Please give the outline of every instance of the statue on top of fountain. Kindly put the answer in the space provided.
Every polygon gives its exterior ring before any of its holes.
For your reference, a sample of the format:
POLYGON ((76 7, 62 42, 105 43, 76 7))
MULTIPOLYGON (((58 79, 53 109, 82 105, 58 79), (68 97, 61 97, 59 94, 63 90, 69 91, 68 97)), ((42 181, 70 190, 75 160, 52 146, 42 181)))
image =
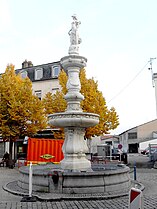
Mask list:
POLYGON ((79 46, 78 46, 82 41, 80 37, 79 36, 78 30, 79 26, 81 24, 80 20, 79 22, 75 14, 71 17, 73 18, 73 22, 71 24, 71 28, 69 32, 68 33, 70 37, 70 41, 69 54, 73 55, 72 54, 73 54, 76 55, 74 54, 79 54, 79 46))

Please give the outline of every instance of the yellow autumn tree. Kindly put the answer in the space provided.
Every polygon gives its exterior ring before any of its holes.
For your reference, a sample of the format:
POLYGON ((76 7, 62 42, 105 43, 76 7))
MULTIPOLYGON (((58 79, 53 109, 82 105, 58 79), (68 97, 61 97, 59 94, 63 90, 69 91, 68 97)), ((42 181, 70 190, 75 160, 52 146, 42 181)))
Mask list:
POLYGON ((5 72, 0 79, 0 131, 4 140, 10 142, 10 155, 12 152, 12 145, 14 141, 18 138, 22 136, 32 136, 42 129, 46 128, 47 120, 44 112, 44 108, 41 101, 39 100, 37 96, 33 95, 32 88, 32 84, 29 78, 22 79, 20 75, 16 75, 13 65, 8 65, 5 72))
POLYGON ((89 112, 98 114, 100 116, 99 120, 99 124, 93 127, 87 128, 86 131, 86 136, 87 138, 91 138, 91 136, 99 136, 104 134, 108 134, 110 131, 111 130, 115 129, 119 124, 119 119, 117 114, 115 110, 115 108, 108 109, 105 98, 103 96, 102 92, 98 90, 98 83, 93 80, 95 79, 87 79, 85 69, 82 69, 80 72, 81 92, 83 94, 85 99, 81 102, 81 105, 84 112, 89 112))
MULTIPOLYGON (((52 95, 52 93, 48 92, 42 100, 45 110, 45 114, 48 116, 50 114, 61 112, 64 112, 66 108, 67 105, 65 99, 64 100, 64 95, 62 91, 57 91, 56 93, 52 95)), ((63 139, 64 137, 64 133, 63 128, 61 128, 59 129, 54 131, 53 133, 55 138, 58 139, 63 139)), ((52 129, 55 128, 54 126, 50 125, 50 126, 52 129)))
MULTIPOLYGON (((91 79, 87 79, 85 69, 82 69, 80 72, 81 92, 84 96, 84 100, 81 102, 81 106, 84 112, 95 113, 100 115, 100 119, 99 124, 93 127, 87 128, 85 134, 86 138, 90 138, 93 136, 99 136, 104 134, 108 134, 111 130, 115 129, 119 124, 119 120, 118 116, 114 107, 110 109, 107 107, 105 98, 103 96, 102 92, 98 90, 98 86, 97 82, 95 82, 93 78, 91 79)), ((62 70, 59 75, 59 81, 62 88, 62 92, 57 92, 56 94, 52 96, 51 94, 50 98, 51 102, 49 102, 45 97, 44 104, 46 110, 50 109, 49 108, 49 105, 51 105, 51 111, 47 113, 49 114, 57 112, 64 112, 66 108, 66 105, 63 105, 61 109, 60 106, 61 104, 65 104, 64 96, 67 92, 66 85, 67 81, 67 77, 66 73, 62 70)))

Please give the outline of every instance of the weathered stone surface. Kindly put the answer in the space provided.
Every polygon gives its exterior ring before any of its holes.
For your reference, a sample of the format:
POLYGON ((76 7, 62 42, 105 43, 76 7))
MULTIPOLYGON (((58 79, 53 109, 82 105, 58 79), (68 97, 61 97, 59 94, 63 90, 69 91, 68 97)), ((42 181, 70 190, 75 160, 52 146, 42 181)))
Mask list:
MULTIPOLYGON (((105 165, 103 171, 100 165, 101 171, 77 172, 79 171, 73 172, 66 170, 60 169, 59 166, 55 168, 54 165, 43 166, 39 166, 34 166, 33 171, 34 171, 33 178, 33 191, 44 191, 52 193, 69 194, 78 194, 103 193, 117 192, 120 193, 125 190, 129 190, 131 184, 129 174, 129 168, 123 165, 122 167, 114 166, 110 171, 108 165, 105 171, 105 165), (41 175, 41 168, 43 171, 44 175, 41 175)), ((28 189, 28 174, 29 170, 28 167, 20 167, 20 178, 18 182, 18 186, 24 189, 28 189)))

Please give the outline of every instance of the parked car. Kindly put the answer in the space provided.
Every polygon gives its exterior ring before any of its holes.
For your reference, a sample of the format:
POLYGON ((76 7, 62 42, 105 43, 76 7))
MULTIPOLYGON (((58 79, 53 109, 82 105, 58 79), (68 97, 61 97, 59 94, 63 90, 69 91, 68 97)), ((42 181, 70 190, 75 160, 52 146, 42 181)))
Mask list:
POLYGON ((145 150, 141 151, 141 154, 148 155, 150 151, 151 148, 151 154, 154 154, 152 153, 157 152, 157 147, 150 147, 152 148, 147 147, 145 150))
POLYGON ((150 154, 149 153, 149 147, 148 147, 142 151, 141 150, 141 154, 146 155, 150 154))

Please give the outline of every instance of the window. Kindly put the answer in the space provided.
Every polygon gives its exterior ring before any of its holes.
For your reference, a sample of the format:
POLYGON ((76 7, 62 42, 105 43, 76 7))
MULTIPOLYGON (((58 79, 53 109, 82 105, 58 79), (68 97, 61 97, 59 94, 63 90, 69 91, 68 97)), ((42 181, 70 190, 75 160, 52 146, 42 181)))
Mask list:
POLYGON ((38 68, 36 69, 35 70, 35 80, 40 80, 43 76, 43 69, 42 68, 38 68))
POLYGON ((37 90, 39 91, 35 91, 35 95, 41 100, 42 96, 42 94, 41 90, 37 90))
POLYGON ((59 88, 53 88, 52 90, 52 94, 55 94, 58 90, 59 92, 59 88))
POLYGON ((128 139, 137 139, 137 132, 131 132, 133 133, 128 133, 128 139))
POLYGON ((58 77, 59 73, 60 73, 60 66, 52 66, 52 77, 58 77))
POLYGON ((27 71, 22 71, 21 73, 21 77, 24 78, 28 77, 27 76, 27 71))

